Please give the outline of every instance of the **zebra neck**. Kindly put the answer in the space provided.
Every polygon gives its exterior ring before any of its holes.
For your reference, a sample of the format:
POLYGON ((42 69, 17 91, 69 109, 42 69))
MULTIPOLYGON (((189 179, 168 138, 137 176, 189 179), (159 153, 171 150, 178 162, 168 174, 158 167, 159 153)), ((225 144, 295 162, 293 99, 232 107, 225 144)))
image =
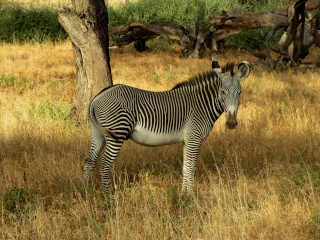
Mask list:
POLYGON ((213 124, 220 116, 224 111, 224 105, 222 101, 221 100, 220 101, 218 96, 219 88, 218 84, 215 81, 215 84, 211 84, 205 85, 201 88, 199 88, 199 92, 198 94, 201 100, 200 100, 204 109, 207 115, 210 119, 212 123, 213 124))
POLYGON ((212 126, 224 111, 223 103, 218 97, 219 86, 215 83, 216 84, 205 84, 201 85, 185 86, 177 89, 184 97, 188 101, 194 106, 198 106, 196 107, 203 110, 200 111, 205 114, 206 118, 209 119, 212 126))

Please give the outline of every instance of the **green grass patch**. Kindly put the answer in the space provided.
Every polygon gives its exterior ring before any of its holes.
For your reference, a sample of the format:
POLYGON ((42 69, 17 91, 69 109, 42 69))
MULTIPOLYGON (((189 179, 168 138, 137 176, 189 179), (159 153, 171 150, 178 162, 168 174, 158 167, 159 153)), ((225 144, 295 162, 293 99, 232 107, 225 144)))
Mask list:
POLYGON ((14 77, 11 75, 1 75, 0 78, 0 87, 10 87, 14 86, 14 77))
POLYGON ((73 120, 70 114, 72 106, 71 104, 63 102, 64 103, 57 104, 53 103, 48 100, 47 100, 38 106, 37 106, 33 103, 30 104, 28 111, 28 113, 31 118, 46 119, 59 120, 66 121, 73 120))
POLYGON ((27 204, 29 195, 28 195, 27 191, 23 188, 17 187, 12 187, 11 189, 5 192, 3 197, 4 205, 4 206, 7 211, 14 212, 17 210, 22 208, 27 204))
POLYGON ((15 78, 13 75, 7 74, 9 75, 0 75, 0 87, 10 89, 12 89, 17 92, 22 93, 24 90, 32 88, 33 82, 28 79, 23 77, 19 78, 15 78))

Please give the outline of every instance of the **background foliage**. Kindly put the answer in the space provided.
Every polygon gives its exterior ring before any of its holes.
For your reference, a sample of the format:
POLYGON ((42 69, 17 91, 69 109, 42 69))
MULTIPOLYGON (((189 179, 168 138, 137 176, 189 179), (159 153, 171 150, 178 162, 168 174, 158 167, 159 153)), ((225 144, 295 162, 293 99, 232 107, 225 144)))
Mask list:
MULTIPOLYGON (((240 0, 236 1, 228 0, 213 1, 207 0, 163 0, 155 5, 153 0, 140 0, 114 6, 112 5, 108 6, 110 26, 118 26, 132 21, 133 19, 142 21, 146 23, 156 21, 171 21, 185 26, 192 25, 196 16, 198 16, 201 23, 205 22, 213 12, 226 11, 230 11, 238 6, 251 11, 256 11, 282 8, 282 2, 274 0, 240 0)), ((67 34, 61 26, 58 21, 57 7, 43 6, 30 6, 28 7, 17 4, 0 2, 0 42, 14 43, 29 42, 36 42, 41 43, 45 41, 51 41, 55 42, 67 39, 67 34)), ((252 42, 252 47, 260 46, 263 41, 257 41, 260 37, 260 31, 251 31, 250 34, 245 34, 236 39, 232 40, 236 43, 248 43, 252 42), (251 42, 250 38, 254 39, 251 42)))
POLYGON ((58 14, 57 10, 46 6, 26 8, 17 4, 1 4, 0 7, 0 42, 24 42, 28 41, 35 42, 41 42, 49 40, 55 42, 59 40, 63 40, 67 38, 67 34, 59 23, 57 18, 58 14))
POLYGON ((270 10, 279 8, 283 6, 281 2, 272 0, 268 1, 260 0, 240 0, 236 1, 228 0, 213 1, 207 0, 163 0, 155 5, 153 0, 139 0, 137 2, 126 4, 115 7, 109 6, 109 22, 111 26, 116 26, 124 24, 134 19, 145 22, 160 21, 171 21, 182 25, 193 24, 195 16, 199 16, 200 23, 207 21, 212 13, 223 11, 230 11, 235 8, 240 7, 249 11, 270 10))

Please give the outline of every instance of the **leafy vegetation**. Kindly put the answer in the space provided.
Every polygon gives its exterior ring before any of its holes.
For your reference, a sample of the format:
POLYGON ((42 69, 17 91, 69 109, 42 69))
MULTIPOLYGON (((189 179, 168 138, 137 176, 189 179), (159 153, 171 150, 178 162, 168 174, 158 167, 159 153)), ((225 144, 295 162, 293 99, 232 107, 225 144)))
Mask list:
POLYGON ((109 6, 109 22, 111 26, 118 26, 133 20, 137 20, 145 22, 162 21, 171 21, 182 25, 193 24, 195 17, 198 16, 200 23, 202 23, 209 19, 210 15, 215 12, 226 11, 230 11, 237 7, 241 7, 248 10, 253 11, 277 9, 283 6, 280 1, 272 0, 266 1, 250 0, 240 0, 236 1, 228 0, 215 1, 205 0, 164 0, 156 4, 155 4, 153 0, 140 0, 135 2, 131 2, 115 7, 109 6))
MULTIPOLYGON (((269 31, 269 29, 252 29, 245 31, 238 34, 230 37, 226 39, 226 43, 229 44, 240 46, 244 46, 248 47, 252 49, 264 49, 265 47, 265 39, 269 31)), ((277 44, 280 38, 283 33, 283 31, 279 30, 281 31, 277 31, 271 39, 270 44, 277 44)))
POLYGON ((51 41, 55 42, 61 40, 67 39, 67 34, 59 23, 57 18, 58 14, 56 10, 45 6, 39 7, 26 8, 22 6, 15 4, 0 4, 0 42, 20 43, 23 42, 38 42, 51 41))
MULTIPOLYGON (((274 0, 263 1, 253 0, 240 0, 236 1, 228 0, 215 1, 205 0, 163 0, 156 4, 151 0, 140 0, 130 2, 126 4, 122 4, 108 7, 109 21, 109 26, 120 26, 133 20, 139 20, 147 23, 157 21, 171 21, 185 26, 192 25, 196 16, 198 16, 201 23, 205 22, 213 12, 222 11, 230 11, 238 6, 251 11, 281 8, 281 2, 274 0)), ((0 42, 9 42, 7 43, 36 42, 52 41, 54 42, 66 39, 67 35, 59 23, 57 17, 57 10, 50 7, 43 6, 37 7, 26 7, 16 4, 8 4, 0 3, 0 36, 0 42)), ((235 40, 244 44, 247 40, 259 38, 260 34, 258 31, 251 31, 250 34, 245 34, 235 40)), ((252 46, 258 45, 256 41, 252 40, 252 46)))

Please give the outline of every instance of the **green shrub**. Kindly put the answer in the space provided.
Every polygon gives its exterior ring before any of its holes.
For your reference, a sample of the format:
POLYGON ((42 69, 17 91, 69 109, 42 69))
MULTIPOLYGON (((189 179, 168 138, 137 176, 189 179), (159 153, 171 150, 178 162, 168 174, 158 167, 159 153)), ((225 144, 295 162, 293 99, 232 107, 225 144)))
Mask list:
MULTIPOLYGON (((183 26, 192 25, 196 16, 198 16, 200 24, 204 23, 209 19, 211 14, 215 12, 230 11, 235 8, 240 7, 249 11, 256 11, 278 9, 282 7, 284 3, 274 0, 240 0, 236 1, 228 0, 215 1, 207 0, 163 0, 155 5, 153 0, 138 0, 140 1, 121 5, 115 8, 111 7, 108 8, 109 18, 109 24, 112 26, 117 26, 125 24, 133 20, 137 20, 148 23, 155 21, 168 21, 177 23, 183 25, 183 26)), ((261 35, 260 30, 249 30, 227 39, 228 43, 239 45, 245 45, 253 49, 260 48, 264 48, 264 39, 261 35)), ((263 30, 265 35, 267 34, 267 30, 263 30)), ((277 35, 274 39, 278 39, 277 35)))
MULTIPOLYGON (((163 0, 155 4, 154 0, 138 0, 114 7, 110 6, 108 8, 110 26, 119 26, 127 23, 133 20, 137 20, 148 23, 156 21, 168 21, 180 24, 185 26, 192 25, 196 16, 199 17, 200 24, 208 20, 211 14, 215 12, 226 11, 230 11, 235 8, 240 7, 250 11, 256 11, 278 9, 282 7, 283 3, 277 0, 222 0, 218 1, 206 0, 163 0)), ((58 14, 57 10, 46 6, 26 8, 17 4, 6 4, 0 2, 0 42, 22 42, 29 41, 33 42, 56 41, 67 39, 67 34, 58 21, 58 14)), ((229 39, 230 43, 243 45, 248 42, 251 48, 261 47, 263 43, 259 30, 252 30, 229 39)))
MULTIPOLYGON (((239 46, 244 46, 248 47, 252 49, 264 49, 265 47, 265 43, 264 45, 265 39, 266 37, 269 32, 269 29, 251 29, 230 37, 226 39, 226 43, 228 44, 232 44, 241 47, 239 46)), ((272 45, 278 42, 283 32, 283 31, 279 30, 281 31, 277 31, 271 39, 270 44, 272 45)))
POLYGON ((0 41, 12 43, 13 42, 22 42, 26 41, 37 42, 43 42, 48 40, 53 42, 61 40, 66 39, 67 34, 59 23, 57 17, 58 19, 58 14, 56 10, 50 9, 49 7, 25 8, 16 4, 0 4, 0 41))
POLYGON ((133 20, 138 20, 143 22, 164 21, 169 21, 184 25, 193 24, 195 17, 198 16, 200 23, 207 21, 212 13, 223 11, 230 11, 237 7, 241 7, 247 10, 252 11, 268 10, 280 8, 284 5, 280 1, 274 0, 240 0, 236 1, 230 0, 222 0, 218 1, 206 0, 163 0, 155 4, 154 0, 138 0, 138 1, 114 7, 110 6, 108 7, 109 17, 109 24, 112 26, 118 26, 129 22, 133 20))
POLYGON ((229 10, 233 7, 238 6, 237 1, 233 1, 223 0, 225 2, 227 1, 231 3, 226 5, 222 8, 221 1, 197 0, 163 0, 155 4, 154 0, 142 0, 132 3, 124 4, 115 8, 111 6, 108 8, 109 14, 109 24, 112 26, 118 26, 124 24, 133 20, 137 20, 148 23, 155 21, 167 21, 174 22, 179 24, 186 25, 194 22, 194 18, 199 15, 200 22, 204 22, 213 12, 218 11, 225 10, 229 10))

